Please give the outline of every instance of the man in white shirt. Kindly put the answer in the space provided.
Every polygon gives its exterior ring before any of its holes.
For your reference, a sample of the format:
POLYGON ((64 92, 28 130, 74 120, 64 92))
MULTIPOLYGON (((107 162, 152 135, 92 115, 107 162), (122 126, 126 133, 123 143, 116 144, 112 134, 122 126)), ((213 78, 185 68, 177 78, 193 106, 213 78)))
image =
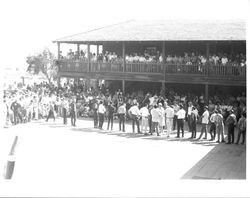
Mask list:
POLYGON ((137 132, 140 133, 141 133, 140 131, 139 122, 140 116, 141 114, 139 108, 138 109, 139 104, 137 103, 133 105, 128 111, 129 115, 131 116, 132 122, 132 129, 134 134, 134 130, 135 124, 136 122, 137 128, 137 132))
POLYGON ((103 100, 102 102, 101 100, 98 108, 99 122, 99 128, 102 129, 104 120, 104 115, 106 111, 106 109, 103 104, 103 100))
POLYGON ((160 103, 158 104, 159 116, 159 125, 160 133, 163 133, 163 128, 165 125, 165 111, 162 105, 162 103, 160 103))
POLYGON ((191 117, 192 107, 193 107, 192 102, 188 102, 188 106, 187 113, 188 123, 189 131, 190 133, 192 128, 191 125, 191 120, 190 122, 191 117))
POLYGON ((159 115, 159 111, 156 104, 155 106, 154 104, 154 107, 151 111, 152 121, 152 125, 150 133, 152 136, 153 130, 154 132, 154 129, 157 134, 158 137, 159 135, 158 129, 159 115))
POLYGON ((171 132, 172 132, 173 121, 174 115, 174 108, 173 110, 172 106, 166 106, 165 114, 166 116, 166 123, 167 133, 167 137, 169 137, 171 132))
MULTIPOLYGON (((198 140, 201 139, 202 136, 205 130, 205 137, 202 139, 207 139, 207 133, 208 129, 207 129, 209 121, 209 117, 208 106, 205 106, 205 110, 201 117, 202 119, 202 124, 201 133, 198 139, 198 140)), ((212 139, 212 134, 211 137, 212 139)))
POLYGON ((147 134, 148 122, 149 115, 148 104, 144 104, 146 105, 140 109, 141 116, 142 116, 141 131, 142 132, 144 131, 145 136, 147 134))
POLYGON ((180 109, 177 113, 177 138, 180 138, 180 128, 182 131, 182 137, 184 137, 184 120, 186 115, 186 111, 183 109, 183 105, 181 103, 180 105, 180 109))

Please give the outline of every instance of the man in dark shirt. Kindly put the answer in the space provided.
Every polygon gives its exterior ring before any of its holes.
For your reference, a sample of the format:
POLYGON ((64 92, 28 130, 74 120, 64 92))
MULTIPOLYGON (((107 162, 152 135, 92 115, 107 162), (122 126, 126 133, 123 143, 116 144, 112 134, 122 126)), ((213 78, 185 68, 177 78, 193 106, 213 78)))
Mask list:
POLYGON ((109 102, 108 107, 108 123, 107 130, 109 130, 109 127, 111 121, 111 130, 113 130, 113 115, 115 111, 115 107, 113 106, 112 102, 109 102))
POLYGON ((22 124, 22 117, 20 113, 21 104, 20 106, 19 102, 18 104, 16 98, 13 103, 11 105, 11 110, 13 111, 14 117, 14 125, 18 124, 17 123, 17 116, 22 124))
POLYGON ((94 123, 94 128, 98 128, 98 102, 96 98, 94 97, 93 101, 92 102, 93 115, 94 123))
POLYGON ((76 99, 75 98, 71 100, 70 106, 70 110, 71 124, 72 126, 76 126, 76 99))

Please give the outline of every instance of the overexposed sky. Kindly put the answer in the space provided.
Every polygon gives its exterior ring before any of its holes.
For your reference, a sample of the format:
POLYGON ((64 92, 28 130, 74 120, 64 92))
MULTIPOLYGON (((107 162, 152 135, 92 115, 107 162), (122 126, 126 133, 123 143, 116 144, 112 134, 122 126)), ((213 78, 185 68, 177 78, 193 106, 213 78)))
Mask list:
POLYGON ((133 19, 145 20, 150 19, 231 19, 246 19, 249 9, 249 0, 156 0, 152 1, 146 0, 142 1, 136 0, 101 0, 8 0, 0 2, 1 30, 1 67, 26 67, 26 56, 42 51, 44 47, 48 47, 56 53, 56 44, 52 44, 52 40, 62 37, 86 31, 95 28, 128 20, 133 19))

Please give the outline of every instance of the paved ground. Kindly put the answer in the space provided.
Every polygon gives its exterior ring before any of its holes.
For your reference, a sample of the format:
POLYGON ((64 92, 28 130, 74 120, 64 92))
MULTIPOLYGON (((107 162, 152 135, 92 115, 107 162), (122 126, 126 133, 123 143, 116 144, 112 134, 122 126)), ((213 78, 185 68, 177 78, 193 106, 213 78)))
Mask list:
MULTIPOLYGON (((2 180, 0 188, 0 196, 8 195, 13 196, 135 196, 210 196, 214 195, 218 196, 222 193, 228 195, 246 196, 246 191, 240 191, 240 188, 246 186, 246 147, 241 145, 228 145, 205 141, 189 141, 190 133, 185 133, 185 139, 175 139, 176 133, 171 134, 171 138, 167 139, 165 134, 159 136, 147 136, 131 133, 131 126, 127 126, 126 133, 117 131, 118 125, 114 125, 114 131, 103 131, 92 128, 93 122, 89 120, 77 120, 77 127, 64 126, 61 119, 57 119, 55 123, 51 120, 47 123, 43 121, 39 121, 11 127, 0 132, 0 171, 4 169, 8 154, 15 136, 18 136, 18 142, 15 151, 16 160, 14 174, 12 180, 2 180), (239 188, 234 188, 229 191, 223 190, 228 188, 228 183, 217 183, 222 179, 239 179, 234 187, 238 184, 239 188), (209 181, 208 189, 205 183, 209 181), (198 181, 194 179, 207 179, 198 181)), ((106 122, 103 127, 106 128, 106 122)))

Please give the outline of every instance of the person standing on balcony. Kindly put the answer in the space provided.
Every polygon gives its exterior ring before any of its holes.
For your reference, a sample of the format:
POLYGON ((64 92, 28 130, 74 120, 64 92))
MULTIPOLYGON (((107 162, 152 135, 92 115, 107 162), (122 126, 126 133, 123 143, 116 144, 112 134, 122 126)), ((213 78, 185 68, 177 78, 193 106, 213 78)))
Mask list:
POLYGON ((101 129, 102 131, 103 127, 104 119, 104 115, 106 111, 106 109, 103 104, 103 100, 102 102, 101 100, 98 108, 99 122, 99 129, 101 129))
POLYGON ((139 104, 136 102, 128 111, 129 114, 132 120, 132 129, 134 134, 135 130, 135 123, 137 126, 137 132, 140 133, 141 133, 140 131, 139 120, 141 115, 140 112, 139 107, 138 109, 139 104))
POLYGON ((230 110, 230 114, 226 120, 226 123, 228 127, 228 140, 226 144, 233 144, 234 142, 234 130, 237 123, 236 117, 233 110, 230 110))
POLYGON ((180 138, 180 128, 182 131, 182 137, 184 137, 184 122, 186 114, 186 112, 183 108, 183 106, 184 105, 180 104, 180 109, 177 113, 177 138, 180 138))

